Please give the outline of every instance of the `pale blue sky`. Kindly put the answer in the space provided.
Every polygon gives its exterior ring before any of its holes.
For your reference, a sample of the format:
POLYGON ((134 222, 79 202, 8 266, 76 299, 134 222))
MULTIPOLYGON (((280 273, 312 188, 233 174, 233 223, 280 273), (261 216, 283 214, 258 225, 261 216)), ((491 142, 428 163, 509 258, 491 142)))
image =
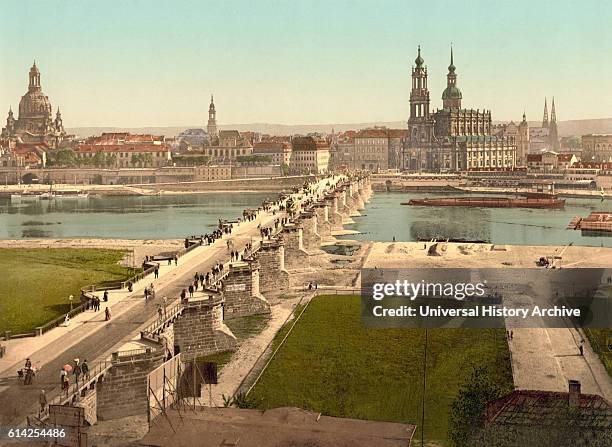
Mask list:
POLYGON ((41 1, 1 1, 0 62, 0 109, 2 121, 10 104, 15 109, 27 86, 27 72, 35 58, 42 73, 42 84, 54 107, 60 105, 66 126, 137 126, 192 125, 205 123, 210 93, 215 93, 219 123, 266 122, 292 124, 335 123, 407 120, 411 69, 419 43, 429 70, 429 83, 433 108, 441 106, 441 94, 446 82, 450 42, 454 43, 458 80, 467 107, 492 109, 494 120, 519 120, 525 107, 529 120, 541 120, 544 96, 556 96, 558 120, 612 117, 612 2, 604 1, 401 1, 257 1, 41 1))

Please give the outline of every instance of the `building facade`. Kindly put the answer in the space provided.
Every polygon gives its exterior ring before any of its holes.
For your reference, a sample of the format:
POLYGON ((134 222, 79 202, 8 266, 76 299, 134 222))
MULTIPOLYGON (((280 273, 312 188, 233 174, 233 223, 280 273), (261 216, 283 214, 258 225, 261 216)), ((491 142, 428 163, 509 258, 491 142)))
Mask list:
POLYGON ((601 163, 612 162, 612 134, 589 134, 582 136, 582 160, 586 162, 592 162, 601 163))
POLYGON ((264 142, 254 143, 253 148, 253 155, 266 155, 271 157, 271 163, 277 165, 281 165, 289 166, 291 162, 291 156, 292 152, 291 144, 287 142, 277 141, 262 141, 264 142))
POLYGON ((292 150, 291 163, 290 167, 293 172, 301 174, 304 173, 323 174, 329 171, 330 146, 326 141, 309 136, 306 137, 294 137, 292 140, 292 150))
POLYGON ((165 141, 165 137, 146 134, 112 133, 103 133, 102 135, 90 137, 75 147, 74 153, 77 158, 84 161, 97 159, 98 164, 102 163, 109 167, 117 168, 150 167, 161 167, 169 165, 172 159, 170 147, 165 141))
POLYGON ((447 77, 447 86, 442 95, 443 108, 430 113, 430 95, 427 86, 428 73, 419 47, 415 65, 412 70, 412 88, 410 96, 410 116, 408 120, 408 130, 402 157, 404 170, 441 172, 488 168, 505 169, 516 166, 516 146, 515 139, 502 135, 493 135, 491 114, 490 110, 470 109, 461 108, 462 94, 457 85, 457 77, 452 48, 447 77))
POLYGON ((25 143, 44 143, 56 149, 66 136, 60 111, 58 107, 54 120, 52 116, 52 107, 48 97, 42 92, 40 72, 35 62, 29 72, 29 83, 27 93, 22 96, 19 105, 19 114, 16 120, 11 107, 9 110, 6 125, 2 130, 1 137, 17 139, 25 143))

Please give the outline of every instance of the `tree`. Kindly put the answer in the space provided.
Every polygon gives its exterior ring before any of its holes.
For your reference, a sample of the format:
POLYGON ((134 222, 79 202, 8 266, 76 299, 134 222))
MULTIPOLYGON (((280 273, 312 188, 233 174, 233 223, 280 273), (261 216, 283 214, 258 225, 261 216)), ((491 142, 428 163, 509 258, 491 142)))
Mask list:
POLYGON ((68 149, 63 149, 56 152, 53 158, 49 164, 53 166, 64 167, 73 167, 77 165, 78 161, 75 154, 72 150, 68 149))
POLYGON ((281 166, 281 172, 283 176, 288 176, 290 172, 290 168, 287 164, 283 163, 281 166))
POLYGON ((451 406, 449 426, 449 437, 453 445, 457 447, 465 447, 470 446, 469 440, 471 436, 482 428, 484 424, 484 418, 487 403, 500 397, 510 391, 508 388, 502 387, 491 378, 487 369, 483 367, 473 368, 471 376, 468 382, 461 387, 456 397, 451 406))

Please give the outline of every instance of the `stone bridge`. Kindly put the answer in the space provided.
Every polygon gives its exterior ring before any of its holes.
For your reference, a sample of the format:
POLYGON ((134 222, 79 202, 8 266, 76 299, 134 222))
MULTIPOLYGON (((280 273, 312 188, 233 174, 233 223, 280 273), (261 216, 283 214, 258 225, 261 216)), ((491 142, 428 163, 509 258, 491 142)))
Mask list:
POLYGON ((301 210, 292 213, 287 224, 276 226, 272 234, 253 244, 253 249, 241 260, 227 263, 223 273, 193 295, 161 309, 160 316, 140 330, 140 342, 144 347, 140 349, 113 353, 110 359, 92 366, 89 375, 78 384, 74 384, 50 404, 83 406, 88 423, 93 424, 98 418, 104 420, 148 413, 148 375, 163 363, 178 354, 182 362, 190 362, 200 357, 236 349, 236 337, 225 323, 227 319, 252 315, 270 313, 270 305, 264 295, 288 292, 290 271, 308 266, 310 256, 319 249, 323 240, 330 237, 332 229, 339 228, 350 215, 359 211, 370 197, 371 191, 368 176, 344 182, 331 191, 304 204, 301 210))

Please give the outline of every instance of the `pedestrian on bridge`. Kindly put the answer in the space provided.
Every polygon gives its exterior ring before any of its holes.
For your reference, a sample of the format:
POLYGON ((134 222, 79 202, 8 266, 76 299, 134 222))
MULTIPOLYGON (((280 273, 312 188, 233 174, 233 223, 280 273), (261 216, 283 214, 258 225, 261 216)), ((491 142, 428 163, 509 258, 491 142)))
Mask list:
POLYGON ((111 313, 109 308, 107 306, 105 309, 105 321, 109 321, 111 318, 111 313))
POLYGON ((40 409, 39 412, 39 418, 40 418, 45 414, 47 406, 47 401, 46 394, 44 389, 42 389, 39 396, 40 409))
POLYGON ((162 306, 160 305, 158 305, 158 312, 159 320, 162 321, 163 321, 163 313, 162 306))
POLYGON ((194 290, 193 285, 189 285, 188 292, 189 290, 189 297, 193 297, 194 290))
POLYGON ((74 359, 74 361, 75 365, 73 369, 73 373, 75 377, 75 382, 77 385, 78 387, 79 378, 82 372, 81 367, 79 364, 79 360, 80 361, 77 357, 77 359, 74 359))
POLYGON ((81 371, 83 375, 83 379, 84 381, 89 379, 89 369, 86 358, 84 360, 81 366, 81 371))

